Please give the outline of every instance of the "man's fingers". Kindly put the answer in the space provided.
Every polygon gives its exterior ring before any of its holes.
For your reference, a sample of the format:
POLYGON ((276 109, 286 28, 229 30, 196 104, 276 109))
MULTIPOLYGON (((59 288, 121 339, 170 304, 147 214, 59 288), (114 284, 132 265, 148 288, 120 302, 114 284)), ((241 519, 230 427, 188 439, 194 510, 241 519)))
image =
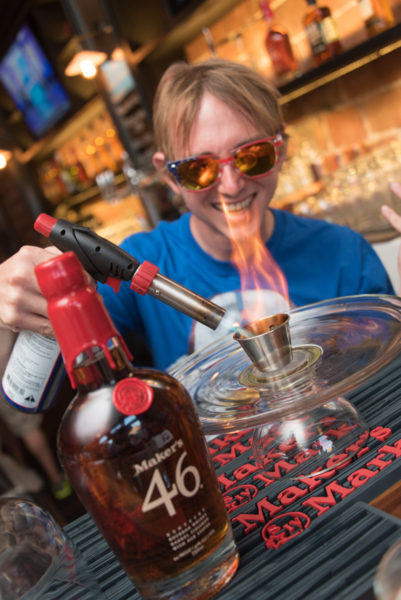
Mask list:
MULTIPOLYGON (((401 233, 401 216, 396 213, 392 208, 386 205, 383 205, 381 209, 382 214, 390 224, 393 227, 399 232, 401 233)), ((401 193, 401 185, 400 187, 400 195, 401 193)))
POLYGON ((401 198, 401 183, 395 182, 391 182, 390 185, 391 190, 398 196, 401 198))

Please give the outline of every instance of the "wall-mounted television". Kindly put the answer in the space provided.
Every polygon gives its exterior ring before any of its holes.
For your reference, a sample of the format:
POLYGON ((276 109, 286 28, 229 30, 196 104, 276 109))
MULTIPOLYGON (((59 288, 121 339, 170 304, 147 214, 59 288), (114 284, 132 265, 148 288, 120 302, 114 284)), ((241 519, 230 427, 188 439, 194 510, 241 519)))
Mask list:
POLYGON ((19 31, 9 49, 0 62, 0 80, 21 113, 31 133, 37 138, 43 136, 58 122, 64 117, 71 108, 71 104, 68 96, 49 61, 45 55, 32 31, 28 25, 24 25, 19 31))

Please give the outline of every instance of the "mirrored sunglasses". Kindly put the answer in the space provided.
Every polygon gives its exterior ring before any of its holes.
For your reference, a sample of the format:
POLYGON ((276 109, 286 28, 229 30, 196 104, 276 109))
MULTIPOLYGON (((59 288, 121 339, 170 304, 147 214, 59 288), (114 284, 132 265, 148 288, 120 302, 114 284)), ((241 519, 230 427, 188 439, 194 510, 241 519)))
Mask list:
POLYGON ((232 163, 235 170, 242 175, 252 178, 263 176, 273 169, 277 161, 277 149, 282 143, 282 135, 278 135, 251 142, 238 147, 232 152, 231 156, 224 158, 219 158, 213 155, 203 155, 191 157, 167 163, 167 168, 176 178, 180 185, 191 191, 202 191, 216 184, 220 177, 222 166, 232 163))

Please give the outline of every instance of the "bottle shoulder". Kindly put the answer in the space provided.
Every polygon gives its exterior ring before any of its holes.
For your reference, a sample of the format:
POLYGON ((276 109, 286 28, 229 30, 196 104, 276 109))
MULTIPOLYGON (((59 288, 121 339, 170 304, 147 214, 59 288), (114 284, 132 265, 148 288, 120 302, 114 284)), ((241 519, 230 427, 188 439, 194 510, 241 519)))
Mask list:
POLYGON ((269 29, 267 33, 267 38, 272 38, 279 37, 281 38, 286 37, 287 39, 288 35, 287 30, 283 27, 279 25, 273 24, 269 29))
POLYGON ((304 26, 306 26, 314 22, 321 22, 327 18, 332 18, 332 14, 330 8, 326 6, 314 6, 306 12, 303 18, 303 22, 304 26))
POLYGON ((319 11, 317 7, 313 6, 314 7, 309 7, 309 8, 305 13, 302 19, 303 25, 307 26, 312 23, 321 20, 321 16, 319 11))
POLYGON ((103 457, 123 446, 129 440, 130 447, 142 444, 165 431, 177 431, 172 437, 177 437, 183 422, 189 424, 194 436, 202 435, 198 417, 192 401, 188 393, 179 382, 167 374, 148 369, 135 370, 135 376, 125 380, 134 382, 138 379, 152 390, 150 406, 138 414, 125 414, 118 403, 113 402, 116 385, 110 385, 91 391, 77 394, 65 413, 61 422, 59 432, 59 447, 62 454, 75 454, 81 452, 83 448, 103 457))

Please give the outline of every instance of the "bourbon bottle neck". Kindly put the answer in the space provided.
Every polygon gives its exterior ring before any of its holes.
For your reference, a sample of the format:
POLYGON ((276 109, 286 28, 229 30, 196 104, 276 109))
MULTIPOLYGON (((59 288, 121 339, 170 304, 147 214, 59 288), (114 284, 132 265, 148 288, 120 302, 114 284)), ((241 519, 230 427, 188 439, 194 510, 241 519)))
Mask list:
POLYGON ((113 385, 120 380, 134 374, 135 371, 118 337, 110 339, 108 350, 109 354, 107 356, 101 347, 95 346, 79 354, 76 358, 73 365, 73 374, 79 393, 90 392, 105 386, 113 385))
POLYGON ((274 14, 272 10, 268 1, 266 0, 261 0, 259 4, 263 17, 268 23, 272 23, 274 19, 274 14))

